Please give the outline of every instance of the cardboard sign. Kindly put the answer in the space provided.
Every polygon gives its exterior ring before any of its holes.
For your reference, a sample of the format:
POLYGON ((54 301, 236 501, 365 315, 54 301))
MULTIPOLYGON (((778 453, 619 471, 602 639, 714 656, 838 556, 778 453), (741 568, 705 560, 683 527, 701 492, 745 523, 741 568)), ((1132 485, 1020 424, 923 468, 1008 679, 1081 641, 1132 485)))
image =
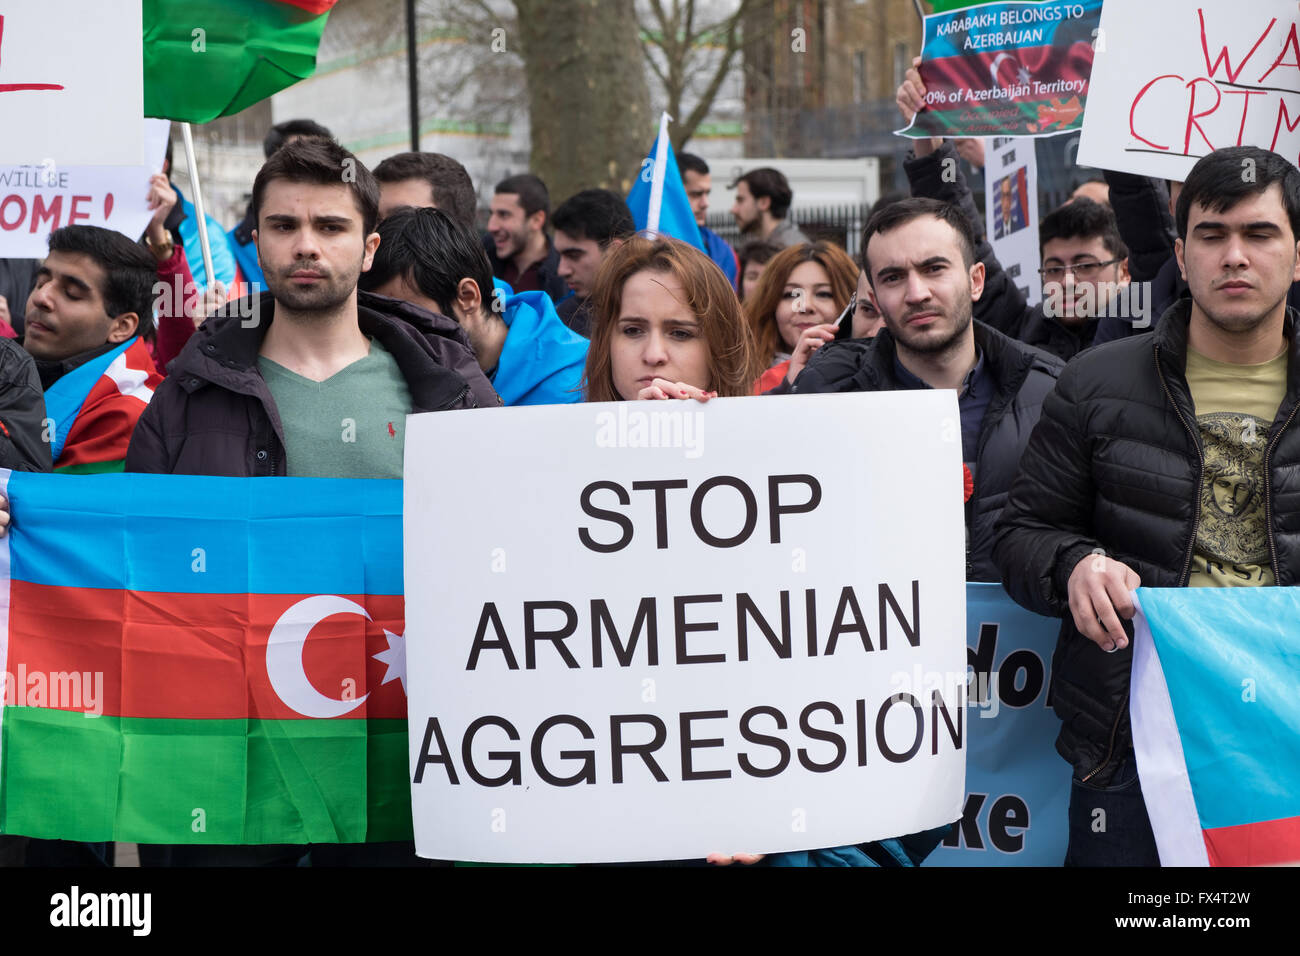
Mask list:
POLYGON ((0 166, 0 257, 39 258, 46 256, 48 233, 62 226, 80 224, 114 229, 134 240, 140 238, 152 215, 147 205, 150 175, 161 171, 171 121, 147 118, 144 122, 146 166, 86 166, 62 168, 52 163, 41 165, 0 166))
POLYGON ((1079 164, 1183 181, 1198 158, 1222 147, 1253 145, 1276 151, 1295 164, 1300 158, 1300 8, 1290 0, 1252 0, 1248 4, 1223 0, 1144 0, 1139 4, 1108 4, 1104 10, 1091 91, 1078 157, 1079 164))
POLYGON ((965 759, 965 599, 959 415, 952 391, 574 405, 411 416, 406 443, 404 533, 412 808, 418 853, 435 858, 488 862, 593 862, 700 859, 715 851, 771 853, 839 846, 899 836, 951 823, 961 815, 965 759), (518 467, 505 468, 483 448, 508 448, 518 467), (456 461, 455 490, 447 488, 446 462, 456 461), (772 435, 797 435, 799 441, 772 443, 772 435))
POLYGON ((1037 304, 1043 296, 1038 270, 1041 264, 1038 230, 1038 201, 1036 159, 1033 138, 993 138, 988 145, 985 170, 988 187, 985 194, 987 232, 995 254, 1010 278, 1020 289, 1031 306, 1037 304))
POLYGON ((0 131, 0 164, 73 165, 139 165, 144 161, 142 124, 143 106, 141 0, 0 0, 0 131))

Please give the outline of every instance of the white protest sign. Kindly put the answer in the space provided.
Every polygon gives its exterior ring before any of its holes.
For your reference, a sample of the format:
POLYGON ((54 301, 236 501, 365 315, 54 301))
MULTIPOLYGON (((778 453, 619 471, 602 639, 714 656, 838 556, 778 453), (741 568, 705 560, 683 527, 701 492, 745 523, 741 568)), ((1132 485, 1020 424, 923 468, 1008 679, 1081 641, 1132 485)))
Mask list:
POLYGON ((1033 138, 993 138, 986 141, 986 223, 993 250, 1009 277, 1024 294, 1029 305, 1036 305, 1041 299, 1041 286, 1038 273, 1041 264, 1037 225, 1039 221, 1035 145, 1033 138))
POLYGON ((0 131, 0 163, 74 165, 140 165, 143 161, 143 62, 141 0, 0 0, 0 131))
POLYGON ((831 847, 899 836, 950 823, 961 815, 964 792, 965 596, 959 413, 952 391, 907 392, 572 405, 411 416, 406 440, 404 543, 412 803, 417 852, 435 858, 493 862, 593 862, 699 859, 714 851, 767 853, 831 847), (507 450, 510 463, 482 453, 487 448, 507 450))
POLYGON ((140 238, 152 215, 147 204, 150 175, 161 170, 170 128, 169 120, 149 119, 144 120, 146 166, 84 166, 62 167, 52 163, 43 165, 0 166, 0 258, 43 258, 47 251, 47 238, 52 230, 68 225, 90 225, 113 229, 134 240, 140 238))
POLYGON ((1300 8, 1294 0, 1200 0, 1144 0, 1140 3, 1111 3, 1105 4, 1077 161, 1082 165, 1183 181, 1198 158, 1224 146, 1252 145, 1274 150, 1295 164, 1300 158, 1300 8))

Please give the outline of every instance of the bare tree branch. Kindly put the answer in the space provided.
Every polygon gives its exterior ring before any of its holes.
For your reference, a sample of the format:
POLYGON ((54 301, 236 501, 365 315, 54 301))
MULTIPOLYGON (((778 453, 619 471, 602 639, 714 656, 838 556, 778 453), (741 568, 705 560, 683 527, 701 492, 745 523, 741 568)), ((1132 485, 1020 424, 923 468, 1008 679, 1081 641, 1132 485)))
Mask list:
POLYGON ((677 95, 676 109, 680 112, 680 101, 694 72, 691 68, 695 49, 707 40, 715 41, 721 36, 724 41, 722 53, 709 74, 709 78, 689 115, 684 118, 677 114, 679 121, 673 128, 672 138, 675 149, 681 149, 709 114, 741 46, 742 24, 746 14, 762 0, 741 0, 730 16, 698 28, 694 27, 694 0, 687 0, 687 33, 683 47, 675 62, 669 64, 670 81, 664 84, 671 101, 674 91, 677 95))

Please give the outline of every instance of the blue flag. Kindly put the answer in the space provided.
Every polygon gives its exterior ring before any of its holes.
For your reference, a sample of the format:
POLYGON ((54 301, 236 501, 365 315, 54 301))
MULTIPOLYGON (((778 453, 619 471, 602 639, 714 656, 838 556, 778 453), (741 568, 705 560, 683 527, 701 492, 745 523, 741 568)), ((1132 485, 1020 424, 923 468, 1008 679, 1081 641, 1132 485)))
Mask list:
POLYGON ((667 132, 667 126, 670 118, 665 112, 662 116, 656 143, 643 163, 636 182, 627 198, 627 204, 634 218, 638 230, 645 230, 681 240, 707 252, 702 241, 667 132))
POLYGON ((1142 787, 1162 865, 1195 866, 1283 865, 1300 863, 1300 705, 1295 691, 1300 675, 1295 622, 1300 611, 1300 591, 1292 587, 1138 589, 1131 704, 1132 727, 1142 787))

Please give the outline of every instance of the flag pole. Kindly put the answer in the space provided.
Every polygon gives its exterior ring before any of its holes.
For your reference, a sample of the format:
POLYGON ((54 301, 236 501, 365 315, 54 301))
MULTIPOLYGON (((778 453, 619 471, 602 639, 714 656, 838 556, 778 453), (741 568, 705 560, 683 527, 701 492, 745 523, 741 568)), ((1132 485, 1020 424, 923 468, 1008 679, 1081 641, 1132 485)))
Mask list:
POLYGON ((408 86, 408 106, 411 142, 411 152, 420 152, 419 104, 418 65, 415 0, 406 0, 407 56, 408 86))
POLYGON ((652 170, 651 194, 649 198, 646 227, 648 231, 659 232, 667 160, 668 134, 668 124, 673 120, 666 111, 661 114, 660 126, 656 144, 656 150, 652 170))
POLYGON ((191 131, 190 122, 181 122, 181 128, 187 159, 187 163, 191 186, 206 279, 205 288, 209 288, 216 282, 207 228, 206 218, 191 131))

